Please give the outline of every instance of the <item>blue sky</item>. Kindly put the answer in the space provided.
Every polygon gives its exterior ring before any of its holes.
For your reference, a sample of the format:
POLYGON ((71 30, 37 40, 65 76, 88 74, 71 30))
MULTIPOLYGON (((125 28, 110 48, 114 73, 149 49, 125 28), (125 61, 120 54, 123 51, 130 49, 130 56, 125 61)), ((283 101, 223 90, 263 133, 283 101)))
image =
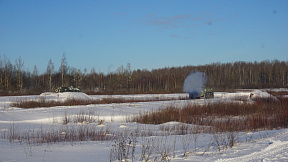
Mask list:
POLYGON ((41 74, 45 72, 49 60, 52 59, 57 71, 64 51, 66 55, 68 66, 83 70, 85 68, 89 70, 94 67, 97 72, 113 72, 120 66, 130 63, 132 69, 153 69, 167 67, 193 65, 201 65, 218 62, 222 63, 240 61, 258 61, 279 59, 277 60, 288 61, 288 0, 282 0, 194 0, 98 0, 29 0, 25 1, 13 0, 0 0, 0 54, 2 61, 5 56, 13 63, 19 56, 24 62, 23 71, 27 69, 32 72, 35 64, 41 74))

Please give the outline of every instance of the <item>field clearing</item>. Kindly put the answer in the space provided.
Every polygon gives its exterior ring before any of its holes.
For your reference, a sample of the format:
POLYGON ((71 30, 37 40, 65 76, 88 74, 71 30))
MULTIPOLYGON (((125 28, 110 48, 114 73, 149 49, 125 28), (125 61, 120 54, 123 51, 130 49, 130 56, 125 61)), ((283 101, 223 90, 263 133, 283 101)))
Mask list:
MULTIPOLYGON (((95 100, 99 100, 107 98, 116 98, 144 100, 140 102, 119 103, 103 104, 94 104, 74 106, 62 106, 28 109, 17 108, 9 106, 14 102, 28 100, 41 100, 40 96, 36 95, 30 96, 14 96, 0 97, 0 161, 96 161, 115 161, 119 160, 138 161, 221 161, 242 160, 246 161, 251 160, 279 160, 284 161, 288 159, 287 149, 288 143, 288 129, 263 130, 259 131, 215 133, 207 133, 202 130, 210 128, 192 124, 187 124, 174 121, 155 125, 130 122, 133 117, 147 112, 164 109, 168 106, 172 105, 181 107, 189 104, 194 105, 203 105, 224 102, 251 103, 254 101, 249 98, 251 92, 254 98, 258 97, 263 98, 272 96, 263 90, 239 90, 233 93, 225 92, 215 92, 215 99, 179 100, 179 98, 187 98, 188 94, 184 93, 174 94, 112 95, 91 95, 89 97, 95 100), (144 102, 146 99, 167 99, 167 101, 154 101, 144 102)), ((68 94, 60 94, 59 98, 55 93, 46 95, 47 100, 64 100, 68 98, 68 94)), ((270 91, 286 94, 287 89, 275 89, 270 91)), ((71 98, 74 94, 69 94, 71 98)))

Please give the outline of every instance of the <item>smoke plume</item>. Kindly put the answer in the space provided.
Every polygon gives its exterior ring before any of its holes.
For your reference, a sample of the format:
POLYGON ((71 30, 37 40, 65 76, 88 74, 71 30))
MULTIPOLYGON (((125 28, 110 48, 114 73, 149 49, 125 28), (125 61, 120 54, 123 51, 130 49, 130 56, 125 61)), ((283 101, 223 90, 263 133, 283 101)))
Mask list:
POLYGON ((202 72, 195 72, 197 73, 192 73, 188 76, 187 77, 184 82, 183 89, 183 91, 188 93, 191 92, 197 91, 200 95, 201 94, 203 85, 204 85, 205 81, 205 80, 204 76, 202 72))

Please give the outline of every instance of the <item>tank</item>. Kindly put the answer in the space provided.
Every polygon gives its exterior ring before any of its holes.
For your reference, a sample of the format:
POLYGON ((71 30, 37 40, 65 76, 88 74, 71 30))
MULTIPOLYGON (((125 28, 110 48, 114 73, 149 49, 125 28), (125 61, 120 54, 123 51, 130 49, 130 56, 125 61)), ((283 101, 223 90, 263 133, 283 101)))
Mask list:
POLYGON ((214 91, 212 89, 208 88, 202 87, 202 92, 201 94, 197 91, 196 90, 191 92, 189 92, 189 99, 195 99, 206 98, 204 99, 214 98, 214 91))
POLYGON ((214 91, 212 89, 208 88, 206 88, 204 87, 201 94, 201 97, 206 98, 204 99, 214 98, 214 91))
POLYGON ((68 87, 59 87, 55 90, 57 93, 64 92, 81 92, 80 89, 76 88, 75 88, 72 86, 68 87))

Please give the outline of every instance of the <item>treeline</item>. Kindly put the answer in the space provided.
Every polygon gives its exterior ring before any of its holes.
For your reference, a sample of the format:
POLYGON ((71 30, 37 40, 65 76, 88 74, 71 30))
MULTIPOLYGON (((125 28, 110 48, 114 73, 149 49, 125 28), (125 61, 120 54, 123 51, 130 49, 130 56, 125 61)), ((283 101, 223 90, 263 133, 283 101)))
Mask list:
POLYGON ((116 71, 105 74, 97 71, 93 68, 88 73, 87 69, 83 71, 73 67, 69 67, 66 60, 65 54, 63 54, 60 67, 56 70, 51 58, 48 62, 46 72, 40 75, 35 64, 32 72, 23 70, 24 66, 24 61, 20 58, 16 59, 14 65, 10 60, 5 57, 0 59, 0 95, 27 94, 39 94, 46 91, 53 91, 60 86, 73 86, 79 88, 87 93, 94 94, 108 94, 131 93, 167 93, 182 92, 183 84, 186 77, 192 72, 203 72, 206 79, 206 86, 219 90, 226 90, 238 88, 271 88, 288 87, 288 61, 279 61, 279 60, 256 62, 213 63, 205 65, 197 66, 169 67, 152 70, 132 70, 129 63, 125 66, 120 66, 116 71))

